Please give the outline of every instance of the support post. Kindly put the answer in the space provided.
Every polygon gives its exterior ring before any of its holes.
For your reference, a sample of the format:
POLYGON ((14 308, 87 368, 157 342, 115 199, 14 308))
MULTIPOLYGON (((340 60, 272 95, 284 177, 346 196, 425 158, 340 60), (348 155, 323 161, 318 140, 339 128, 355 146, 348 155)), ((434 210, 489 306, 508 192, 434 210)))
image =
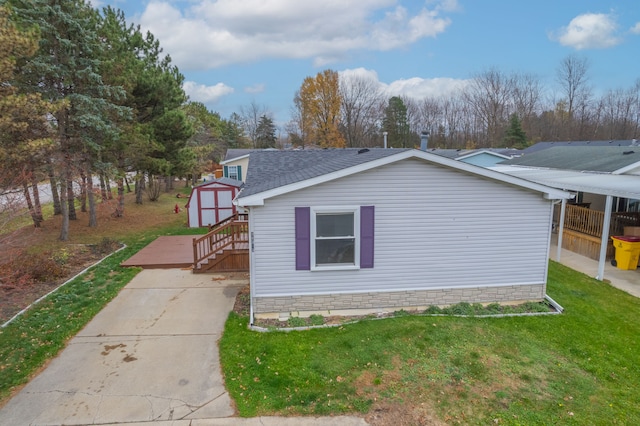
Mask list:
POLYGON ((608 244, 609 236, 609 232, 611 221, 612 208, 613 200, 613 196, 608 195, 606 196, 605 211, 602 231, 601 242, 598 270, 598 274, 595 278, 602 281, 604 278, 604 274, 606 259, 606 253, 608 244))
POLYGON ((564 221, 566 210, 566 199, 562 199, 561 204, 561 209, 560 213, 558 230, 557 247, 557 251, 556 260, 560 263, 563 240, 564 221))

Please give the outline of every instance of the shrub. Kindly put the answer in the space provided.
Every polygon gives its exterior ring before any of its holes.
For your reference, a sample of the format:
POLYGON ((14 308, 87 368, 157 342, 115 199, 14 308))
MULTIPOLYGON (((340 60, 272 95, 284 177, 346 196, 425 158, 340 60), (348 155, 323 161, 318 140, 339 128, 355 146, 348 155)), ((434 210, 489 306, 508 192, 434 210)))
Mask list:
POLYGON ((316 314, 314 314, 309 317, 309 319, 311 324, 316 326, 325 324, 324 323, 324 318, 322 315, 316 314))
POLYGON ((471 305, 467 302, 461 302, 451 306, 444 309, 442 312, 451 315, 467 315, 469 316, 474 315, 474 311, 471 305))
MULTIPOLYGON (((26 286, 34 282, 44 282, 56 280, 63 277, 67 274, 67 270, 61 260, 56 261, 56 258, 47 254, 27 254, 25 253, 2 266, 0 273, 0 280, 6 288, 17 288, 26 286)), ((64 263, 67 263, 65 258, 64 263)))
POLYGON ((307 322, 304 318, 298 317, 293 317, 293 316, 288 318, 287 323, 289 327, 302 327, 307 326, 307 322))
POLYGON ((423 312, 426 314, 432 315, 435 314, 440 314, 442 313, 442 309, 439 307, 435 305, 431 305, 423 312))
POLYGON ((498 303, 491 303, 485 307, 485 311, 486 310, 488 314, 498 314, 502 312, 502 308, 500 304, 498 303))
POLYGON ((91 246, 92 249, 95 254, 108 254, 118 249, 121 245, 120 243, 108 237, 104 237, 100 242, 96 244, 91 246))

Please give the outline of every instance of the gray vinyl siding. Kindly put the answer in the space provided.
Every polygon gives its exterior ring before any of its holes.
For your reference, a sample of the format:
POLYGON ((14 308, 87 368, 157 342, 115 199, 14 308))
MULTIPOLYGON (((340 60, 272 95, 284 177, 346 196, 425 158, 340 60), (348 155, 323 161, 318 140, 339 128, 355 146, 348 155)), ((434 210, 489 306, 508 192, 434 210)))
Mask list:
POLYGON ((252 283, 255 297, 449 288, 488 286, 545 284, 551 219, 551 202, 544 199, 542 194, 413 159, 409 159, 269 199, 261 207, 251 207, 250 217, 253 223, 255 252, 252 257, 252 283), (375 205, 375 268, 344 271, 295 271, 294 207, 306 206, 375 205))

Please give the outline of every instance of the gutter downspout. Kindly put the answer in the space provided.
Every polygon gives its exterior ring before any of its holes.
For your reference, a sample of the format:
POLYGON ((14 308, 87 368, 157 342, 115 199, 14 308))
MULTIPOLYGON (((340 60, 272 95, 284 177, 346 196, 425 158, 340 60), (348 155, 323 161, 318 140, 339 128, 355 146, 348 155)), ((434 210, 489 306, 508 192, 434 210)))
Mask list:
POLYGON ((566 209, 566 199, 562 199, 561 206, 560 219, 558 231, 557 248, 556 260, 560 263, 562 247, 563 239, 564 221, 566 209))
POLYGON ((602 233, 599 260, 598 270, 598 274, 595 278, 602 281, 604 278, 604 274, 606 259, 606 252, 608 244, 609 236, 609 232, 611 221, 611 217, 613 198, 612 194, 606 196, 605 212, 602 233))

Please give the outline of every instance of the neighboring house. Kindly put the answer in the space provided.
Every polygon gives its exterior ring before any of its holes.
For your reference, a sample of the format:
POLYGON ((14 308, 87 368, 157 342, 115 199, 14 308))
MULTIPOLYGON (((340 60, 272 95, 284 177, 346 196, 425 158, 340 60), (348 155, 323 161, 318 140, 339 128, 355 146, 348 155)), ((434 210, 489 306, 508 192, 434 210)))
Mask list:
POLYGON ((553 205, 554 201, 571 197, 566 192, 418 150, 390 149, 330 149, 251 153, 251 166, 245 185, 234 202, 249 210, 251 301, 252 317, 286 318, 291 315, 341 315, 425 308, 431 305, 448 305, 460 302, 501 303, 541 300, 545 297, 553 205))
POLYGON ((610 235, 622 235, 627 227, 640 226, 640 146, 596 146, 580 144, 558 146, 526 154, 521 157, 503 162, 493 168, 498 171, 560 189, 571 191, 576 194, 576 202, 558 209, 556 221, 559 227, 558 258, 562 247, 600 261, 598 278, 603 280, 605 260, 614 255, 614 249, 609 238, 610 235))
POLYGON ((229 149, 225 157, 225 161, 219 162, 223 169, 222 174, 223 177, 243 182, 245 179, 246 174, 245 174, 248 167, 249 159, 249 154, 254 150, 236 149, 229 149))
POLYGON ((429 149, 428 152, 443 156, 470 164, 476 165, 482 167, 491 167, 503 161, 519 156, 520 150, 506 149, 476 149, 472 150, 452 149, 429 149))
POLYGON ((211 181, 207 181, 192 188, 186 207, 188 216, 188 226, 193 228, 213 225, 231 216, 236 213, 237 208, 232 202, 238 193, 242 185, 240 181, 227 178, 222 178, 211 181))
MULTIPOLYGON (((249 159, 251 152, 261 151, 263 150, 253 149, 228 149, 224 160, 219 164, 223 167, 222 172, 222 176, 228 178, 238 180, 244 182, 249 165, 249 159)), ((268 151, 277 151, 273 147, 265 150, 268 151)))

